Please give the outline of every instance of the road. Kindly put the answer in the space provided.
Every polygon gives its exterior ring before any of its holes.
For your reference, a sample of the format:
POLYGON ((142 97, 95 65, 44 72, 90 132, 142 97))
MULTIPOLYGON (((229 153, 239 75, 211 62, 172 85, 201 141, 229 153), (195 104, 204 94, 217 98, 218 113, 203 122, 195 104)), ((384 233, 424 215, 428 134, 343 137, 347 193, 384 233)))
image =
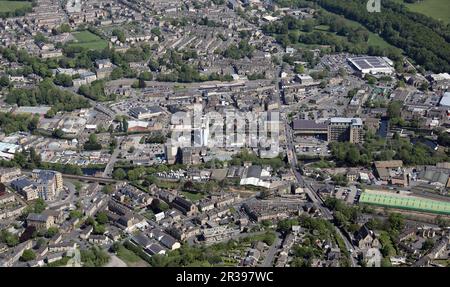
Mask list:
POLYGON ((275 241, 270 247, 265 257, 264 261, 261 265, 261 267, 273 267, 274 260, 277 253, 280 247, 282 242, 282 238, 281 234, 277 232, 276 235, 277 236, 275 241))
POLYGON ((121 137, 117 139, 117 145, 112 154, 109 161, 104 170, 102 176, 106 178, 107 177, 111 177, 114 167, 115 163, 117 162, 118 156, 120 152, 120 147, 124 138, 121 137))
POLYGON ((56 200, 58 201, 48 203, 49 208, 52 208, 57 206, 61 206, 73 201, 75 195, 76 189, 74 185, 70 182, 65 180, 64 185, 68 188, 69 192, 68 196, 63 200, 56 200))
MULTIPOLYGON (((285 132, 286 146, 288 161, 295 176, 299 185, 303 188, 306 193, 308 197, 320 211, 322 217, 332 222, 334 218, 332 213, 325 205, 323 200, 315 191, 310 184, 305 181, 302 176, 298 170, 298 162, 293 139, 293 133, 288 123, 289 122, 284 113, 281 113, 281 122, 284 122, 285 126, 285 132)), ((355 249, 353 245, 337 226, 333 224, 337 234, 342 238, 346 246, 347 250, 353 250, 352 254, 350 255, 351 265, 353 267, 357 266, 356 262, 354 258, 353 253, 355 249)), ((281 90, 280 95, 279 100, 282 97, 281 90)))

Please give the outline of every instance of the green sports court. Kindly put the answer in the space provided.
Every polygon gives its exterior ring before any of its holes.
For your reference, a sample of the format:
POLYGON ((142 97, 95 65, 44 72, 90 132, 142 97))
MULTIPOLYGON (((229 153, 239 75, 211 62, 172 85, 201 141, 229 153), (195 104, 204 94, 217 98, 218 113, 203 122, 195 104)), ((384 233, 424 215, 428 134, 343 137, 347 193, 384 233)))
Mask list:
POLYGON ((450 202, 434 200, 412 196, 399 194, 391 192, 377 191, 369 190, 365 190, 361 195, 359 202, 362 203, 382 206, 402 209, 423 212, 427 212, 441 214, 450 214, 450 202))

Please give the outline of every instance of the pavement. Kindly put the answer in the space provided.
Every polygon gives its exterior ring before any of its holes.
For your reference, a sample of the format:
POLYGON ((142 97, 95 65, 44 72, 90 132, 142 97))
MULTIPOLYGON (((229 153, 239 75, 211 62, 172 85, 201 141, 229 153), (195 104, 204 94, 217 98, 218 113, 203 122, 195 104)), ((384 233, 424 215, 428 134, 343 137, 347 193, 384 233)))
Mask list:
POLYGON ((127 267, 127 264, 122 260, 115 255, 110 255, 110 261, 103 267, 127 267))
POLYGON ((64 205, 70 202, 73 202, 76 190, 74 184, 68 181, 66 181, 65 180, 64 185, 68 188, 69 192, 68 196, 63 200, 60 200, 48 203, 48 207, 51 208, 64 205))

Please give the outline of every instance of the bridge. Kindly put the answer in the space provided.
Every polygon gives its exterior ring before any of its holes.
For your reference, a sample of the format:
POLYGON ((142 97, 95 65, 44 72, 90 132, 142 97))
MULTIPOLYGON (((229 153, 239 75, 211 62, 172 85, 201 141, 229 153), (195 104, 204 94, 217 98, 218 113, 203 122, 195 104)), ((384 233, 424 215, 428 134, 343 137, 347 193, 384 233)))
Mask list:
POLYGON ((103 177, 87 176, 74 175, 66 174, 62 174, 63 178, 72 179, 78 180, 91 182, 108 183, 116 183, 117 181, 117 180, 110 178, 103 177))

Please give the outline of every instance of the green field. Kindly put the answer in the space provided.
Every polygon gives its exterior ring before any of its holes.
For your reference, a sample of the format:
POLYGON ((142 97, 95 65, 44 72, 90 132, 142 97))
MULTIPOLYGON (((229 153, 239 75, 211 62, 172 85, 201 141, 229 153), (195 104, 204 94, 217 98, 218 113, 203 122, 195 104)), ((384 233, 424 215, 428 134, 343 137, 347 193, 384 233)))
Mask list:
POLYGON ((148 266, 148 264, 132 251, 121 245, 118 251, 117 252, 117 256, 127 264, 127 266, 132 267, 143 267, 148 266))
POLYGON ((440 20, 447 24, 450 24, 450 0, 423 0, 419 2, 415 3, 404 3, 403 0, 395 0, 395 2, 404 4, 410 11, 420 13, 426 15, 435 19, 440 20))
POLYGON ((31 6, 31 2, 21 1, 0 1, 0 12, 12 12, 18 9, 23 8, 30 8, 31 6))
MULTIPOLYGON (((376 34, 370 31, 367 32, 369 32, 368 45, 371 46, 378 46, 385 49, 390 48, 399 49, 385 41, 383 38, 376 34)), ((351 26, 355 28, 365 28, 363 25, 356 21, 351 20, 346 18, 344 18, 346 23, 351 26)), ((335 15, 339 15, 337 14, 329 12, 328 12, 326 12, 335 15)))
POLYGON ((98 36, 88 31, 80 31, 82 32, 78 32, 72 33, 72 34, 76 40, 77 41, 72 43, 69 45, 76 47, 80 47, 93 50, 101 50, 107 47, 108 43, 104 40, 102 39, 98 36))
POLYGON ((423 212, 427 212, 439 214, 450 214, 450 202, 433 200, 411 196, 397 194, 392 192, 382 192, 378 191, 366 190, 361 195, 359 202, 362 203, 370 204, 387 207, 409 210, 423 212))
POLYGON ((183 190, 182 194, 188 199, 193 202, 194 202, 198 201, 204 197, 204 194, 200 193, 197 193, 185 192, 183 190))

